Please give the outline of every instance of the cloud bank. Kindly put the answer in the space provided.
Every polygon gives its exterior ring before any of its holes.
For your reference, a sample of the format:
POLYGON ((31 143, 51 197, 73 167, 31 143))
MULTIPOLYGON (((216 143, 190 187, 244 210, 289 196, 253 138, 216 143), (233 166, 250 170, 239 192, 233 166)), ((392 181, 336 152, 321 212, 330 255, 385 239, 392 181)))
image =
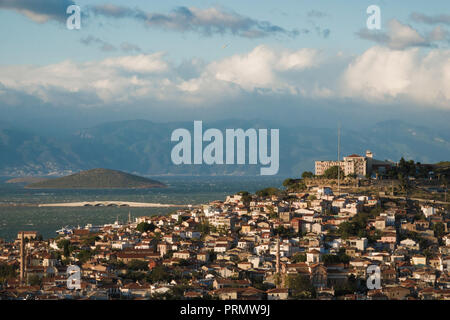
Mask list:
POLYGON ((423 23, 431 25, 438 24, 443 24, 450 25, 450 15, 448 14, 430 15, 426 15, 421 13, 413 12, 410 16, 410 18, 414 21, 419 23, 423 23))
POLYGON ((182 32, 188 31, 197 32, 208 37, 214 34, 231 34, 248 38, 260 38, 279 34, 294 37, 298 35, 300 31, 294 30, 287 30, 279 26, 274 25, 267 21, 262 21, 241 15, 233 11, 218 7, 214 7, 203 9, 192 7, 181 6, 176 8, 169 13, 146 12, 137 8, 132 8, 108 4, 89 7, 89 12, 97 16, 102 16, 110 18, 130 18, 142 22, 145 26, 149 27, 182 32))
POLYGON ((399 50, 379 46, 373 47, 356 57, 329 56, 315 49, 305 48, 295 50, 259 45, 247 53, 234 55, 208 63, 194 58, 175 65, 165 53, 130 55, 80 63, 69 60, 46 66, 0 66, 0 101, 9 105, 20 104, 11 97, 19 92, 49 104, 85 107, 119 105, 123 108, 132 108, 136 105, 154 105, 170 102, 182 108, 201 107, 213 108, 231 99, 249 99, 255 101, 267 97, 283 97, 287 99, 307 99, 318 102, 323 100, 334 101, 348 99, 366 106, 389 104, 401 104, 419 108, 450 109, 450 50, 434 49, 423 52, 417 48, 399 50))

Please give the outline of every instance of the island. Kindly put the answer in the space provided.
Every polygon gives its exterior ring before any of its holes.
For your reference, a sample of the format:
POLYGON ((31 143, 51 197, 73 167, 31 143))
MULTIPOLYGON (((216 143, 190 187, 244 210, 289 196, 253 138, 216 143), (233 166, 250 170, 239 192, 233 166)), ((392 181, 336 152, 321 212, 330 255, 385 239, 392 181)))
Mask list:
POLYGON ((24 187, 30 189, 132 189, 155 188, 164 188, 166 185, 158 181, 120 171, 100 168, 77 172, 76 174, 71 175, 30 184, 24 187))

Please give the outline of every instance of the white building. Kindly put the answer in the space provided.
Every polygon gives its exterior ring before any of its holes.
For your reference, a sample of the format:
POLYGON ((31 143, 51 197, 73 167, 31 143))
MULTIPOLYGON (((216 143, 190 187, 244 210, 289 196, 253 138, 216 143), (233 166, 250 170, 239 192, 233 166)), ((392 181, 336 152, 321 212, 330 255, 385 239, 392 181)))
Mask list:
POLYGON ((431 206, 425 205, 427 206, 422 206, 421 209, 425 216, 427 218, 431 216, 435 215, 436 211, 435 213, 435 208, 431 206))

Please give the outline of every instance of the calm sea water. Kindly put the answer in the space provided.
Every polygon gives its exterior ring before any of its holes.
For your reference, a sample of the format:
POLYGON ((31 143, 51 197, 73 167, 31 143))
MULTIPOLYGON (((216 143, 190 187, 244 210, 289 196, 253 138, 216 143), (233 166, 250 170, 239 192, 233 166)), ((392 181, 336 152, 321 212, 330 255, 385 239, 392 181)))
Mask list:
POLYGON ((84 226, 89 223, 96 225, 98 224, 113 223, 118 217, 120 221, 127 221, 129 212, 134 217, 145 215, 166 214, 175 210, 174 208, 128 208, 106 207, 88 207, 56 208, 29 206, 14 206, 23 203, 31 204, 109 200, 147 202, 173 204, 200 204, 215 200, 224 200, 226 196, 243 190, 254 192, 266 187, 281 187, 284 177, 153 177, 156 179, 167 184, 169 188, 159 189, 117 190, 34 190, 24 189, 22 186, 0 183, 0 238, 10 241, 16 237, 18 231, 22 230, 39 231, 45 239, 55 237, 55 231, 66 225, 77 226, 84 226))

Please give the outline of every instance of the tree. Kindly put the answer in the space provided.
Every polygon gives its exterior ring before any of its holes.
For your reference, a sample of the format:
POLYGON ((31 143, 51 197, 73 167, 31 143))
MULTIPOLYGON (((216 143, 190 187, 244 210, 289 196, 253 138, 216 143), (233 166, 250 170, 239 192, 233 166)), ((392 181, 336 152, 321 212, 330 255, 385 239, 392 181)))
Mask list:
POLYGON ((151 271, 147 278, 148 281, 152 283, 154 283, 162 281, 166 281, 170 280, 170 273, 166 271, 165 267, 160 265, 154 267, 151 271))
POLYGON ((340 263, 344 263, 345 264, 349 263, 350 259, 350 257, 349 256, 345 254, 345 249, 342 248, 339 252, 338 254, 324 254, 322 257, 322 261, 323 261, 325 265, 340 263))
POLYGON ((288 191, 293 192, 299 192, 303 191, 308 188, 302 179, 293 179, 287 178, 289 179, 284 180, 283 185, 288 191))
POLYGON ((306 262, 306 255, 301 253, 298 253, 296 254, 292 257, 292 261, 295 263, 306 262))
POLYGON ((142 233, 150 231, 154 231, 156 228, 154 224, 153 223, 151 224, 144 222, 142 222, 138 224, 136 228, 137 230, 138 231, 142 233))
POLYGON ((280 226, 275 229, 274 230, 274 234, 275 236, 278 235, 282 237, 286 237, 290 238, 295 236, 294 232, 287 228, 282 227, 284 226, 280 226))
POLYGON ((310 171, 305 171, 302 173, 302 177, 303 179, 312 178, 314 177, 314 174, 310 171))
POLYGON ((247 191, 241 191, 237 193, 238 195, 242 196, 242 202, 247 203, 249 203, 250 202, 252 198, 249 192, 247 191))
POLYGON ((206 222, 198 224, 194 227, 195 231, 201 232, 202 236, 208 235, 211 231, 211 227, 210 224, 206 221, 206 222))
POLYGON ((96 241, 100 240, 100 237, 96 235, 91 235, 87 237, 88 238, 83 239, 83 244, 88 246, 92 246, 94 245, 96 241))
POLYGON ((284 180, 282 184, 283 186, 287 188, 288 187, 293 184, 295 180, 290 178, 288 178, 284 180))
POLYGON ((41 280, 39 276, 37 275, 32 275, 28 277, 28 282, 30 286, 40 286, 42 281, 41 280))
POLYGON ((8 279, 13 278, 16 276, 16 269, 13 265, 9 265, 5 263, 0 263, 0 281, 2 282, 8 279))
POLYGON ((132 259, 127 265, 128 269, 132 270, 133 271, 149 271, 148 262, 140 260, 134 259, 132 259))
POLYGON ((291 289, 293 297, 297 299, 313 299, 316 295, 316 291, 309 278, 309 276, 298 274, 296 275, 292 275, 288 276, 287 283, 289 289, 291 289))
POLYGON ((439 223, 434 224, 433 228, 435 237, 439 238, 438 239, 442 238, 445 234, 445 227, 443 223, 441 222, 437 222, 439 223))
POLYGON ((340 175, 340 177, 344 177, 344 173, 340 166, 333 166, 329 168, 324 172, 323 177, 329 179, 337 179, 338 177, 338 171, 340 175))
POLYGON ((57 244, 58 248, 63 249, 63 253, 65 257, 69 257, 71 252, 70 241, 71 240, 64 239, 62 240, 60 240, 57 244))
POLYGON ((353 274, 349 276, 346 283, 342 285, 338 285, 335 289, 335 296, 341 296, 347 294, 351 294, 357 291, 358 287, 358 280, 353 274))
POLYGON ((257 195, 261 197, 268 197, 273 195, 277 195, 281 194, 281 191, 277 188, 272 187, 268 187, 268 188, 263 189, 256 192, 256 196, 257 195))

